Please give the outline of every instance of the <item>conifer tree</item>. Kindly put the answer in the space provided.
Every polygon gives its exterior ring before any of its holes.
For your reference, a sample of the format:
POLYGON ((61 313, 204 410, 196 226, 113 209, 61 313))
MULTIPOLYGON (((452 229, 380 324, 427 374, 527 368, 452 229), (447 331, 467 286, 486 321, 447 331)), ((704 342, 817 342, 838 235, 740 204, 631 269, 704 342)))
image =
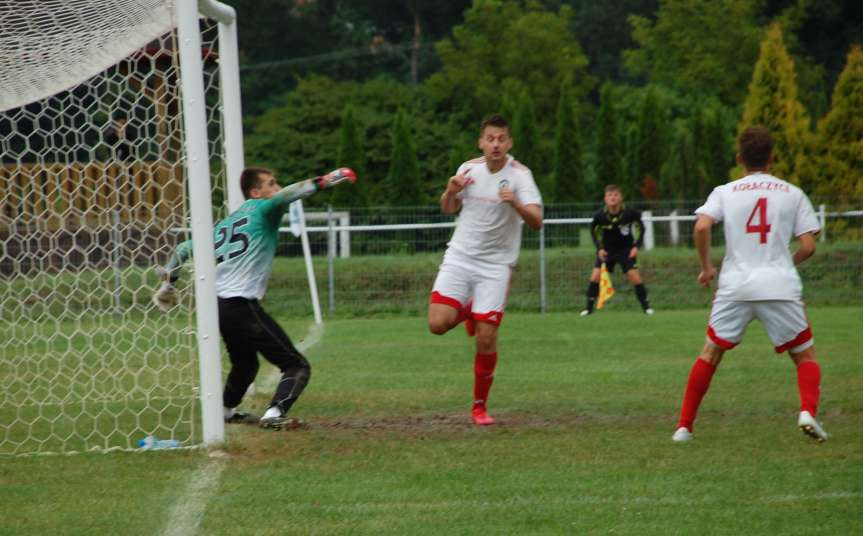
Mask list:
POLYGON ((696 137, 696 143, 704 146, 702 154, 705 177, 705 190, 698 195, 696 199, 704 199, 714 187, 727 182, 729 166, 733 165, 735 152, 734 143, 734 120, 722 104, 715 102, 705 108, 703 119, 703 143, 700 138, 696 137))
POLYGON ((416 206, 424 204, 420 179, 420 171, 412 133, 412 122, 403 109, 399 109, 396 115, 392 131, 392 138, 393 146, 388 175, 384 183, 384 189, 381 193, 381 198, 388 204, 394 206, 416 206))
POLYGON ((673 126, 673 132, 667 153, 667 157, 661 168, 662 180, 660 187, 662 198, 668 200, 684 200, 692 195, 693 183, 698 174, 693 137, 685 120, 678 120, 673 126))
POLYGON ((519 81, 512 78, 506 78, 502 84, 503 90, 498 112, 504 116, 508 121, 512 122, 517 114, 518 108, 522 93, 525 92, 525 86, 519 81))
POLYGON ((745 101, 742 119, 738 127, 738 133, 751 126, 762 125, 769 129, 774 139, 774 162, 770 172, 775 175, 796 184, 799 180, 796 170, 795 162, 803 150, 809 130, 809 119, 804 107, 799 101, 793 61, 784 44, 780 24, 772 24, 760 46, 760 52, 749 87, 749 91, 745 101))
POLYGON ((552 192, 551 188, 543 170, 546 166, 540 153, 538 131, 533 100, 527 90, 523 90, 518 97, 516 112, 510 123, 513 142, 512 153, 517 159, 531 169, 537 182, 540 192, 552 192))
POLYGON ((620 133, 616 110, 614 104, 614 94, 612 84, 607 82, 601 87, 599 109, 596 122, 596 179, 599 185, 627 183, 623 169, 623 160, 625 148, 620 133))
MULTIPOLYGON (((625 149, 625 155, 622 174, 622 178, 618 183, 624 190, 624 192, 633 191, 637 191, 639 182, 638 160, 638 141, 639 137, 637 125, 631 125, 626 128, 624 137, 625 149)), ((601 191, 607 185, 597 180, 597 191, 595 192, 597 199, 601 198, 601 191)))
POLYGON ((561 85, 557 114, 557 122, 554 143, 553 173, 553 192, 541 192, 547 201, 562 202, 585 202, 585 194, 584 173, 579 129, 570 80, 566 78, 561 85))
POLYGON ((354 107, 348 103, 343 110, 341 121, 336 165, 340 167, 350 167, 355 171, 359 179, 357 184, 349 185, 339 188, 334 188, 330 201, 332 205, 340 207, 359 207, 366 206, 368 202, 367 190, 372 184, 366 176, 365 153, 362 142, 362 136, 354 115, 354 107))
POLYGON ((846 65, 839 77, 833 92, 830 111, 819 122, 815 138, 813 154, 800 166, 804 186, 812 185, 813 192, 833 202, 858 207, 863 200, 863 50, 856 44, 848 53, 846 65))
POLYGON ((661 187, 662 182, 660 174, 665 154, 665 139, 663 113, 659 100, 653 88, 648 88, 643 101, 638 121, 637 160, 637 170, 636 183, 624 186, 630 190, 624 193, 631 199, 638 198, 641 186, 646 177, 650 177, 661 187))
POLYGON ((705 106, 696 102, 688 120, 688 129, 691 134, 693 145, 694 163, 693 176, 684 182, 683 199, 705 199, 707 193, 708 171, 710 156, 709 150, 710 146, 707 139, 707 129, 708 113, 705 106))
POLYGON ((729 166, 733 165, 734 155, 733 137, 734 123, 728 123, 726 109, 717 99, 711 99, 694 101, 688 127, 692 135, 693 150, 695 155, 694 176, 684 184, 684 199, 704 200, 714 187, 727 181, 729 166))

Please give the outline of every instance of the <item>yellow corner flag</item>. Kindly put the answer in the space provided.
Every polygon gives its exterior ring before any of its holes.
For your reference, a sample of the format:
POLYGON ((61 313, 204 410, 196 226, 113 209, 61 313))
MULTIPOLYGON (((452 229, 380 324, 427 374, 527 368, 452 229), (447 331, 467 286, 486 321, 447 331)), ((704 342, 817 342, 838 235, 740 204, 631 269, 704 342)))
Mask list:
POLYGON ((605 263, 602 263, 601 267, 600 284, 599 294, 596 305, 596 309, 601 309, 607 300, 611 298, 614 294, 614 290, 610 276, 605 263))

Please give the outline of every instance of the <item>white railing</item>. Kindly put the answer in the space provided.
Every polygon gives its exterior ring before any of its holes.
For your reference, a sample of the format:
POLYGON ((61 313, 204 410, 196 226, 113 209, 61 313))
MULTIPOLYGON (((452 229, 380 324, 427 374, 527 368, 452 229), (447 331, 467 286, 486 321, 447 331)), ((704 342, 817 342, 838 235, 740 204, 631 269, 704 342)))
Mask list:
MULTIPOLYGON (((327 221, 327 226, 309 226, 305 229, 310 233, 326 233, 328 265, 328 296, 330 312, 334 311, 334 259, 338 249, 340 258, 350 257, 351 232, 375 232, 455 228, 456 221, 443 222, 366 225, 350 225, 350 212, 306 212, 306 221, 327 221)), ((669 226, 668 242, 672 245, 681 244, 680 222, 694 222, 697 216, 690 214, 679 214, 677 210, 672 210, 668 215, 654 216, 651 211, 642 211, 642 219, 645 229, 643 250, 652 250, 656 245, 656 226, 665 224, 669 226)), ((539 249, 539 291, 540 310, 544 312, 546 308, 546 260, 545 256, 546 238, 545 227, 556 225, 590 225, 593 217, 577 217, 575 218, 548 218, 543 221, 544 225, 538 233, 539 249)), ((826 223, 828 218, 850 218, 863 217, 863 210, 836 212, 827 212, 825 204, 820 204, 817 211, 822 228, 820 241, 826 240, 826 223)), ((290 232, 290 228, 286 226, 279 229, 282 233, 290 232)))
MULTIPOLYGON (((457 222, 415 223, 402 224, 350 225, 350 212, 346 211, 337 212, 306 212, 306 221, 327 221, 327 226, 306 226, 308 233, 338 233, 338 237, 328 238, 328 242, 338 240, 338 248, 333 244, 328 244, 328 251, 338 249, 340 258, 350 257, 350 232, 375 232, 409 230, 421 230, 441 228, 454 228, 457 222)), ((669 243, 677 246, 680 242, 680 222, 695 222, 696 215, 680 215, 677 210, 672 210, 667 216, 654 216, 650 210, 642 212, 642 220, 645 227, 644 250, 652 250, 656 245, 655 223, 669 223, 669 243)), ((826 205, 822 204, 818 206, 817 212, 822 229, 819 240, 826 241, 826 223, 828 218, 851 217, 863 217, 863 210, 836 212, 826 212, 826 205)), ((592 217, 581 217, 579 218, 548 218, 543 220, 543 225, 589 225, 592 221, 592 217)), ((280 227, 280 232, 290 232, 289 227, 280 227)))

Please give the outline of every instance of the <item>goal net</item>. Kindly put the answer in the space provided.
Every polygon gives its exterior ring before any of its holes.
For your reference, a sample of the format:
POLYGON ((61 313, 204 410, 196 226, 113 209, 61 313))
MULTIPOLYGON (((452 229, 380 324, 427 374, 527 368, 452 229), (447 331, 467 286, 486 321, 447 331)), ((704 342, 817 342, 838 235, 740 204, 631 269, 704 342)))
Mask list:
MULTIPOLYGON (((212 315, 203 318, 196 311, 206 298, 208 269, 195 267, 196 277, 179 294, 186 302, 165 315, 149 301, 158 282, 151 267, 163 261, 177 241, 194 236, 196 248, 212 246, 212 220, 223 215, 229 195, 224 177, 243 165, 226 157, 225 110, 238 106, 238 84, 233 79, 228 103, 225 96, 226 75, 224 58, 236 59, 234 28, 199 15, 194 2, 168 0, 21 0, 0 6, 0 322, 0 455, 134 449, 145 436, 176 440, 186 447, 223 440, 221 412, 218 330, 212 315)), ((201 1, 202 11, 225 8, 218 3, 201 1)))

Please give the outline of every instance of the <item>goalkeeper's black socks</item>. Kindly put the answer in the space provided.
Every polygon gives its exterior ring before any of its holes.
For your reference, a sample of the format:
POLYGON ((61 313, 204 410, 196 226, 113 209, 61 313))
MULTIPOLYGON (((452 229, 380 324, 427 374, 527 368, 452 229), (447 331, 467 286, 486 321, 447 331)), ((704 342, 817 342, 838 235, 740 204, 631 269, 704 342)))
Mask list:
POLYGON ((587 291, 587 301, 586 310, 590 313, 592 313, 594 308, 595 303, 599 294, 599 289, 600 287, 599 282, 594 282, 590 281, 587 291))
POLYGON ((647 290, 644 284, 635 285, 635 293, 643 309, 646 310, 650 308, 649 302, 647 298, 647 290))

